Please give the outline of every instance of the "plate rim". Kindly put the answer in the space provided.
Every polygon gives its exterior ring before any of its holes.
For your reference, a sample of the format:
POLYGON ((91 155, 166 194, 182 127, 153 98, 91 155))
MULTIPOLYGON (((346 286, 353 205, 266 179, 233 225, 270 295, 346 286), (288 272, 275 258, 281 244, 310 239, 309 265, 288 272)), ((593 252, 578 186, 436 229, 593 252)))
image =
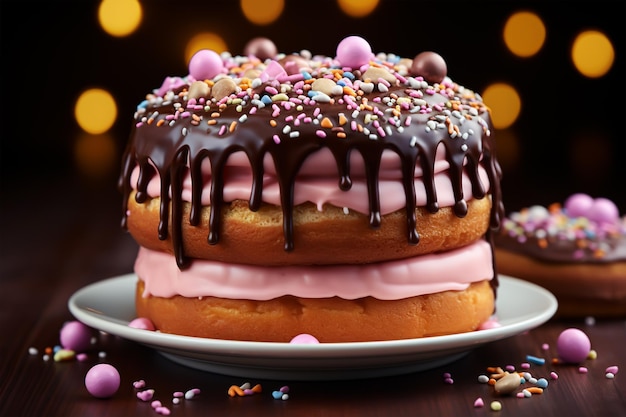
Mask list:
MULTIPOLYGON (((383 341, 306 344, 293 344, 281 342, 263 342, 211 339, 176 335, 131 328, 121 319, 109 316, 101 315, 89 308, 79 305, 81 298, 85 298, 90 293, 107 286, 120 285, 133 285, 138 276, 132 272, 94 282, 81 288, 71 295, 68 301, 68 308, 76 319, 93 328, 139 343, 150 346, 158 350, 162 348, 180 350, 183 344, 187 353, 215 353, 229 357, 239 357, 251 355, 261 358, 272 358, 278 355, 286 355, 291 359, 342 358, 349 349, 351 357, 363 357, 391 349, 397 355, 416 353, 444 344, 451 348, 467 347, 467 349, 512 336, 539 326, 547 321, 556 313, 558 302, 555 296, 548 290, 534 283, 505 275, 498 275, 500 292, 504 286, 520 286, 542 297, 547 306, 537 314, 505 326, 451 335, 435 336, 424 338, 383 341)), ((496 312, 504 306, 500 306, 496 297, 496 312)))

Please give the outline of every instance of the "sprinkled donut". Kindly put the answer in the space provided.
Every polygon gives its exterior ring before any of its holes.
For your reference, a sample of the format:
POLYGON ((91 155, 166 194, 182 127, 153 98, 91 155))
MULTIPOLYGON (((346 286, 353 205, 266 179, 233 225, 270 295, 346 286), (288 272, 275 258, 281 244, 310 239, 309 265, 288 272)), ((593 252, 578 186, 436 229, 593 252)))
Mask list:
POLYGON ((559 301, 558 315, 575 317, 594 316, 622 316, 626 314, 626 216, 620 217, 616 204, 605 198, 595 198, 583 193, 577 193, 568 197, 563 204, 555 203, 547 207, 536 205, 511 213, 504 219, 499 233, 495 235, 496 254, 500 273, 528 280, 544 287, 552 292, 559 301))

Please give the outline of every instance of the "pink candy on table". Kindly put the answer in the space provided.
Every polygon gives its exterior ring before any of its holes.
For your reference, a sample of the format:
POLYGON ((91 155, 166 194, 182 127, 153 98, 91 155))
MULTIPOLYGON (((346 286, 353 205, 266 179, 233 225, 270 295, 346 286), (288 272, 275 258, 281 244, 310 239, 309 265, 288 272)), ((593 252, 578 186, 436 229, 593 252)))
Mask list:
POLYGON ((591 343, 587 335, 582 330, 575 328, 569 328, 560 333, 557 342, 557 351, 560 359, 567 363, 579 363, 586 359, 591 349, 591 343))
POLYGON ((120 384, 120 375, 116 368, 109 364, 103 363, 94 366, 88 371, 85 377, 85 385, 89 393, 95 397, 100 398, 108 398, 115 394, 119 388, 120 384))
POLYGON ((60 340, 61 346, 65 349, 77 352, 83 352, 89 349, 91 345, 91 341, 93 334, 93 330, 89 327, 79 321, 69 321, 60 329, 60 340))

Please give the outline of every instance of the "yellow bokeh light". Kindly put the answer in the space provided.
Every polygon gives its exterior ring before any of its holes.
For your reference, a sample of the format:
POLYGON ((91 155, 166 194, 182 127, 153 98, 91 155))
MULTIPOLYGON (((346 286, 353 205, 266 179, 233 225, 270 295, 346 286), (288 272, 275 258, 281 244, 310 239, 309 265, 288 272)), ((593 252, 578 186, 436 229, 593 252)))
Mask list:
POLYGON ((116 172, 117 168, 116 162, 118 157, 115 142, 109 134, 105 134, 93 135, 85 133, 77 138, 74 147, 74 154, 76 166, 81 174, 92 179, 99 179, 108 177, 116 172))
POLYGON ((504 27, 503 34, 504 41, 508 49, 514 54, 521 57, 529 57, 535 55, 541 48, 545 42, 546 34, 546 30, 543 21, 535 13, 523 11, 525 12, 517 12, 511 15, 507 20, 504 27))
POLYGON ((615 54, 613 46, 611 42, 604 33, 593 30, 588 30, 580 33, 574 41, 571 52, 571 58, 575 67, 582 75, 592 78, 597 78, 606 74, 610 69, 613 64, 615 54))
POLYGON ((209 49, 218 53, 218 54, 228 50, 227 44, 222 37, 214 33, 207 32, 203 32, 196 35, 189 40, 185 49, 185 62, 188 64, 193 55, 198 51, 202 49, 209 49))
POLYGON ((117 106, 114 99, 108 91, 97 88, 92 88, 81 93, 75 104, 74 112, 76 120, 80 127, 85 131, 92 134, 99 134, 105 132, 111 128, 117 116, 117 106))
POLYGON ((512 125, 518 119, 521 109, 521 100, 519 94, 511 85, 504 83, 495 83, 488 86, 484 91, 482 96, 487 106, 491 108, 492 120, 494 127, 500 129, 504 129, 512 125))
POLYGON ((379 0, 337 0, 338 5, 343 12, 347 15, 351 17, 358 18, 364 17, 372 13, 379 3, 379 0))
POLYGON ((261 25, 265 25, 275 22, 284 10, 284 0, 240 0, 240 7, 247 20, 254 24, 261 25))
POLYGON ((98 9, 98 19, 100 24, 104 31, 113 36, 118 37, 124 37, 134 32, 142 21, 142 7, 138 0, 102 0, 98 9))

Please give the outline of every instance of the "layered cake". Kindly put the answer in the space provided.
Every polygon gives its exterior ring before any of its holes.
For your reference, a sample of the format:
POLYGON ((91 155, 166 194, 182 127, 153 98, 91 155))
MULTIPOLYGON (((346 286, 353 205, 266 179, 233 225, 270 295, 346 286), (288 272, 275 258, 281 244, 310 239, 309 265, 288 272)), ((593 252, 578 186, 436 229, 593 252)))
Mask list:
POLYGON ((389 53, 374 53, 366 39, 353 35, 338 42, 335 56, 314 55, 306 50, 288 54, 276 52, 276 46, 268 38, 251 40, 242 56, 201 49, 189 61, 189 75, 168 77, 137 106, 119 183, 123 196, 123 225, 140 246, 135 265, 137 316, 150 319, 158 331, 182 335, 233 340, 287 342, 305 333, 322 342, 350 342, 415 338, 476 330, 494 314, 498 284, 491 238, 503 215, 500 191, 501 172, 496 157, 490 113, 480 95, 450 79, 444 58, 428 50, 408 59, 389 53))
POLYGON ((621 216, 615 203, 603 197, 595 198, 583 193, 577 193, 570 196, 562 203, 556 202, 548 206, 535 205, 507 214, 499 233, 495 235, 496 252, 499 272, 533 282, 549 290, 557 297, 559 304, 557 315, 573 317, 594 316, 626 316, 626 216, 621 216))

